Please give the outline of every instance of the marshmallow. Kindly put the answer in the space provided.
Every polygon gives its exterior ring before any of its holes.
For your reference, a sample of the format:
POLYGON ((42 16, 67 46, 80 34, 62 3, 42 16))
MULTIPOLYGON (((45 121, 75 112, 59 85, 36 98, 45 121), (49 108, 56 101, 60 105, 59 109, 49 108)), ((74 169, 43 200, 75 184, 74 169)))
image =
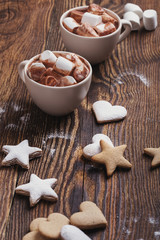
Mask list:
POLYGON ((45 63, 49 65, 52 65, 56 62, 57 58, 51 51, 47 50, 46 50, 40 54, 40 59, 39 57, 40 61, 42 61, 45 65, 45 63))
POLYGON ((77 80, 75 81, 79 82, 85 79, 87 76, 89 72, 88 68, 82 63, 82 64, 76 67, 73 72, 73 77, 77 80))
POLYGON ((60 86, 67 86, 72 85, 76 83, 77 83, 75 79, 71 76, 64 76, 66 77, 62 77, 60 82, 60 86))
POLYGON ((138 30, 140 27, 140 20, 139 16, 135 13, 130 11, 131 12, 126 12, 123 16, 124 19, 129 21, 132 25, 132 31, 138 30))
POLYGON ((80 23, 83 15, 85 13, 80 11, 74 10, 70 12, 70 18, 71 16, 74 20, 75 19, 76 22, 80 23))
POLYGON ((93 3, 94 4, 90 4, 88 8, 88 12, 91 12, 95 14, 100 15, 104 13, 104 9, 98 5, 93 3))
POLYGON ((75 68, 75 64, 65 58, 60 56, 61 57, 58 57, 55 65, 54 70, 62 74, 66 75, 70 75, 74 68, 75 68))
POLYGON ((76 81, 79 82, 86 78, 89 72, 88 68, 86 66, 76 54, 72 53, 68 54, 67 53, 66 58, 67 58, 71 60, 75 65, 76 66, 73 72, 73 76, 76 81))
POLYGON ((76 54, 72 53, 68 53, 65 57, 71 61, 77 66, 80 66, 82 64, 83 66, 83 62, 81 60, 76 54))
POLYGON ((99 37, 99 36, 96 32, 88 23, 85 23, 81 25, 77 28, 75 33, 82 36, 89 37, 99 37))
POLYGON ((61 228, 61 232, 60 235, 62 240, 91 240, 87 235, 78 228, 74 226, 70 225, 66 225, 61 228))
POLYGON ((45 72, 46 68, 43 63, 39 62, 36 62, 32 63, 28 70, 28 74, 30 78, 36 81, 39 80, 40 76, 45 72))
POLYGON ((102 15, 102 22, 105 23, 110 22, 114 24, 116 26, 118 26, 118 22, 117 19, 113 18, 113 17, 106 13, 105 13, 103 14, 102 15))
POLYGON ((71 17, 67 17, 65 18, 64 18, 63 22, 64 26, 68 31, 73 32, 74 29, 80 25, 71 17))
POLYGON ((155 29, 156 28, 158 24, 157 19, 157 12, 154 10, 151 9, 144 11, 143 16, 143 22, 145 29, 150 31, 155 29))
POLYGON ((143 11, 142 10, 138 5, 130 3, 127 3, 124 7, 124 12, 133 12, 135 13, 139 16, 140 20, 143 16, 143 11))
POLYGON ((81 22, 82 23, 86 23, 91 24, 89 25, 93 27, 101 23, 102 21, 102 17, 101 16, 86 12, 83 14, 83 16, 81 22))
POLYGON ((96 30, 100 37, 101 36, 108 35, 109 34, 117 30, 116 29, 116 28, 114 24, 110 22, 105 23, 107 24, 101 24, 97 25, 94 29, 96 30))

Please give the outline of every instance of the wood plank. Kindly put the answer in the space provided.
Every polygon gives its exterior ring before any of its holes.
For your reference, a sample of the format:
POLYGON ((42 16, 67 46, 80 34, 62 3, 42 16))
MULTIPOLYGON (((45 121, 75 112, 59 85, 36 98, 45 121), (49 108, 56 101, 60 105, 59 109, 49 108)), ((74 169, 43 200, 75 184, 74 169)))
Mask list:
MULTIPOLYGON (((58 20, 63 12, 71 7, 89 4, 90 1, 61 1, 55 0, 31 1, 0 1, 0 55, 0 74, 1 78, 0 99, 0 148, 6 144, 16 144, 24 139, 28 139, 31 146, 35 146, 43 148, 43 154, 41 158, 30 161, 30 169, 27 171, 18 166, 0 167, 0 201, 1 205, 0 226, 0 239, 21 239, 29 230, 29 224, 35 217, 46 217, 53 212, 59 212, 69 217, 78 210, 81 201, 88 200, 95 202, 102 210, 108 222, 108 227, 104 230, 86 231, 91 239, 104 240, 142 239, 146 240, 158 239, 160 228, 160 168, 151 170, 151 158, 143 154, 144 147, 159 147, 160 143, 160 116, 159 111, 160 103, 159 64, 160 54, 159 41, 160 27, 150 33, 142 29, 138 32, 132 32, 122 43, 118 44, 112 55, 104 62, 93 67, 93 78, 91 87, 87 97, 83 101, 79 108, 69 115, 64 117, 53 117, 46 114, 36 107, 32 101, 27 90, 18 75, 17 70, 18 63, 25 59, 28 59, 46 49, 55 50, 65 50, 60 33, 58 20), (82 156, 82 148, 91 142, 92 136, 97 133, 103 133, 108 135, 116 146, 126 143, 125 157, 132 163, 133 167, 128 172, 118 168, 112 177, 107 178, 104 166, 96 166, 82 156), (14 194, 15 187, 28 181, 32 172, 43 178, 56 177, 58 180, 55 189, 60 199, 55 203, 41 201, 34 208, 30 208, 28 198, 14 194), (94 102, 101 99, 107 100, 114 104, 119 104, 127 107, 128 115, 123 121, 107 124, 97 124, 91 108, 94 102)), ((124 4, 128 1, 93 1, 122 15, 124 4)), ((141 1, 130 1, 140 5, 143 10, 150 8, 157 10, 159 15, 160 4, 158 0, 143 0, 141 1)), ((0 152, 0 162, 6 155, 0 152)))

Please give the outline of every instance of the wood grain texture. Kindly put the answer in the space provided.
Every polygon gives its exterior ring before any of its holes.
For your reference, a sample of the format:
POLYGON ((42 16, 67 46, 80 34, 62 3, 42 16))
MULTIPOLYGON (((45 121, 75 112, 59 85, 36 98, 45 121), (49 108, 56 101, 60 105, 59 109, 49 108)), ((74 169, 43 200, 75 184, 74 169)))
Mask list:
MULTIPOLYGON (((27 171, 18 166, 6 167, 0 167, 0 240, 6 240, 15 239, 20 240, 29 230, 29 224, 35 217, 46 217, 53 212, 59 212, 64 214, 68 217, 79 209, 80 203, 85 200, 93 201, 101 208, 108 222, 108 227, 104 230, 96 230, 86 233, 94 240, 142 240, 160 239, 160 168, 151 169, 151 158, 143 153, 144 147, 160 147, 160 85, 159 81, 160 71, 160 49, 159 45, 160 33, 159 27, 154 31, 148 32, 143 29, 137 32, 132 32, 122 43, 118 44, 110 57, 104 62, 93 67, 93 78, 89 93, 80 106, 70 115, 63 117, 53 117, 44 113, 33 104, 25 86, 18 75, 17 66, 22 60, 30 58, 46 49, 55 50, 65 50, 59 30, 59 19, 62 13, 72 7, 84 5, 94 2, 112 10, 122 17, 123 7, 127 0, 93 1, 32 0, 28 1, 22 0, 12 1, 0 1, 0 110, 0 150, 4 144, 17 144, 24 139, 28 139, 31 146, 35 146, 43 148, 43 154, 41 158, 30 161, 30 169, 27 171), (129 171, 117 169, 112 177, 107 178, 104 166, 96 166, 82 157, 82 148, 91 142, 92 136, 97 133, 103 133, 108 135, 116 146, 123 144, 128 144, 125 153, 125 158, 129 160, 133 166, 129 171), (33 208, 29 208, 29 201, 27 197, 15 195, 15 187, 29 181, 31 173, 35 173, 41 178, 47 178, 54 177, 58 179, 55 189, 60 199, 55 203, 41 201, 33 208), (106 124, 97 124, 91 109, 94 102, 102 99, 109 101, 113 104, 117 104, 127 107, 128 116, 122 121, 106 124)), ((160 16, 160 1, 156 0, 131 0, 130 2, 139 4, 142 9, 156 9, 160 16)), ((0 163, 5 155, 0 151, 0 163)))

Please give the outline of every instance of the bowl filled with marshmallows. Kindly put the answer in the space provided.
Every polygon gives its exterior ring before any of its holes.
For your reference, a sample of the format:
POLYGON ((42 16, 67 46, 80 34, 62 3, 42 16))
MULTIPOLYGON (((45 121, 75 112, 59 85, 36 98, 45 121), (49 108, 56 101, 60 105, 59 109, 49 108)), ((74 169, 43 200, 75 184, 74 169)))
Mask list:
POLYGON ((89 62, 84 58, 76 54, 68 52, 60 51, 55 51, 45 50, 45 51, 33 57, 29 60, 22 61, 18 67, 18 71, 21 78, 25 84, 34 102, 40 109, 49 114, 57 116, 60 116, 68 114, 78 107, 87 94, 91 83, 92 75, 92 68, 89 62))

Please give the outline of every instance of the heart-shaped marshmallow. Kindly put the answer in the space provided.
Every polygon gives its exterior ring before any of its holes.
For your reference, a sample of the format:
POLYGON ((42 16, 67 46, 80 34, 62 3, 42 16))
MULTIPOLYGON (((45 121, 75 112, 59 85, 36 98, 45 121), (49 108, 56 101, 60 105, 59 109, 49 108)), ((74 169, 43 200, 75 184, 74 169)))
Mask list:
POLYGON ((70 221, 71 224, 75 226, 80 228, 81 229, 92 229, 106 227, 107 223, 107 222, 103 214, 100 209, 99 209, 95 203, 89 201, 85 201, 80 204, 80 212, 75 213, 71 216, 70 221))
POLYGON ((68 225, 69 223, 69 219, 65 216, 59 213, 53 213, 49 215, 47 221, 41 221, 39 224, 39 230, 40 234, 50 239, 59 239, 60 235, 61 228, 65 225, 68 225))
POLYGON ((100 141, 100 140, 104 140, 106 142, 110 145, 114 147, 112 142, 109 137, 103 134, 97 134, 93 136, 92 139, 92 144, 89 144, 83 148, 83 156, 86 158, 91 159, 91 157, 101 152, 100 141))
POLYGON ((91 240, 87 235, 78 228, 74 226, 70 225, 66 225, 62 227, 61 231, 61 235, 60 235, 62 240, 91 240))
POLYGON ((109 102, 102 100, 100 101, 96 101, 93 105, 92 107, 96 117, 98 123, 103 123, 107 122, 116 121, 120 120, 126 117, 127 113, 127 111, 124 107, 117 105, 112 106, 109 102))

